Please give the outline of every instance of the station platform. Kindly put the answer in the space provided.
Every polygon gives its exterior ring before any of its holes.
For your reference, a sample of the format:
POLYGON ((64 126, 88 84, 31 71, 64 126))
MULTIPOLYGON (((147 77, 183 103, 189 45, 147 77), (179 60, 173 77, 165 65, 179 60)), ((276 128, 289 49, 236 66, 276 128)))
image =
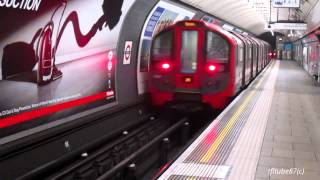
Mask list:
POLYGON ((287 61, 273 60, 265 69, 251 84, 248 88, 241 93, 201 134, 160 176, 158 179, 163 180, 214 180, 218 179, 239 180, 264 180, 268 179, 313 180, 320 180, 320 88, 313 85, 311 77, 300 67, 293 61, 287 61))

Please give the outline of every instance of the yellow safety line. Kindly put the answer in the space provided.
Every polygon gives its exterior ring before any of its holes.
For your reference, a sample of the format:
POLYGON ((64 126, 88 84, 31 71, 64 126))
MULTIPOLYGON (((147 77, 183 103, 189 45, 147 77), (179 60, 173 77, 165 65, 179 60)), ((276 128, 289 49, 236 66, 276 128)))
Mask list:
POLYGON ((222 142, 226 136, 230 131, 232 127, 236 122, 236 121, 241 114, 242 112, 250 101, 252 97, 255 93, 255 91, 252 91, 246 98, 245 100, 233 115, 227 124, 221 132, 217 138, 214 142, 210 147, 206 153, 201 159, 200 162, 205 163, 209 162, 209 161, 216 150, 222 142))
POLYGON ((186 178, 186 180, 195 180, 197 179, 193 177, 190 177, 186 178))
MULTIPOLYGON (((229 133, 233 126, 236 122, 238 118, 249 103, 251 99, 256 92, 257 91, 251 91, 250 94, 249 94, 241 105, 233 115, 227 124, 221 132, 217 138, 214 142, 210 147, 203 157, 201 158, 200 162, 203 163, 208 163, 212 156, 215 152, 219 146, 223 141, 227 134, 229 133)), ((256 87, 257 88, 261 85, 262 81, 265 78, 261 78, 256 87)))

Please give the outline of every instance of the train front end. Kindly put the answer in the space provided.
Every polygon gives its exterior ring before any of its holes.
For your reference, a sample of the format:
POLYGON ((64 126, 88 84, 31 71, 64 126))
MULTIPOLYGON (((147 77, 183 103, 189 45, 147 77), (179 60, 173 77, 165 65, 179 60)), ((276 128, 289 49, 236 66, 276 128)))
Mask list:
POLYGON ((205 103, 210 105, 214 108, 223 108, 227 102, 230 85, 230 74, 231 70, 230 65, 230 44, 222 35, 208 28, 205 23, 198 21, 181 21, 161 32, 154 37, 151 52, 150 78, 149 89, 152 99, 154 105, 161 105, 167 102, 173 101, 177 102, 182 101, 188 101, 205 103))

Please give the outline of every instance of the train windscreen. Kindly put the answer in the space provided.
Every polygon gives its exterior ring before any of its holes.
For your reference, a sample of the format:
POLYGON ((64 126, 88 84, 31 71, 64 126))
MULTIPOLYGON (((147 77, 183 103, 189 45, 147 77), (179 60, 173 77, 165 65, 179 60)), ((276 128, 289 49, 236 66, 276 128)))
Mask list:
POLYGON ((171 30, 163 32, 156 37, 153 42, 152 54, 153 58, 152 59, 156 61, 165 60, 167 61, 171 59, 172 54, 172 50, 173 44, 172 45, 173 32, 174 31, 171 30))
POLYGON ((181 72, 186 74, 195 72, 197 68, 197 57, 198 37, 198 31, 190 30, 186 30, 182 32, 181 41, 181 49, 180 53, 181 63, 181 72))
POLYGON ((213 61, 228 62, 229 49, 229 45, 228 42, 219 35, 213 32, 209 31, 207 33, 206 56, 207 61, 213 61))

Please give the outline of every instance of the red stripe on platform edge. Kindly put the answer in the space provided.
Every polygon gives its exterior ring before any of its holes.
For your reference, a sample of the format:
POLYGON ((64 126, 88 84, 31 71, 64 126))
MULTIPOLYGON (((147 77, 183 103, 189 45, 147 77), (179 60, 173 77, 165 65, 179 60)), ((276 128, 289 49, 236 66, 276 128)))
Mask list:
POLYGON ((63 103, 50 106, 44 107, 27 112, 26 112, 1 119, 0 120, 0 128, 4 128, 10 126, 37 118, 41 117, 42 116, 47 115, 63 110, 82 105, 87 104, 91 102, 106 98, 106 93, 104 92, 102 93, 101 93, 75 100, 66 102, 63 103))

